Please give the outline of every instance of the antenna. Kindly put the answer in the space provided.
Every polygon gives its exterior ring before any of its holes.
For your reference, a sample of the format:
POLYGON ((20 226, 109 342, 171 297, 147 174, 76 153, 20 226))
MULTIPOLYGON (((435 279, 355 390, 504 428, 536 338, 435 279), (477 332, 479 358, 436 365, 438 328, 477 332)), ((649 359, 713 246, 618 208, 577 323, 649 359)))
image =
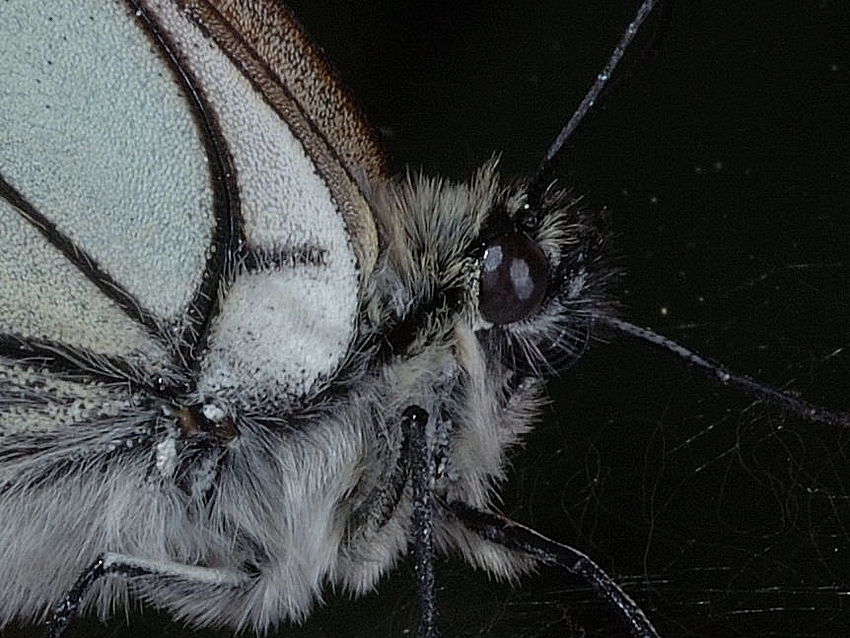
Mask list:
POLYGON ((534 205, 539 201, 553 172, 562 151, 588 113, 593 107, 601 92, 611 77, 617 65, 621 59, 645 20, 652 11, 658 0, 644 0, 642 4, 612 53, 602 71, 598 73, 596 79, 575 111, 549 148, 533 176, 528 189, 530 203, 534 205))
POLYGON ((664 336, 616 317, 597 315, 595 321, 618 332, 640 340, 676 356, 688 365, 697 369, 718 383, 735 388, 747 394, 808 421, 850 428, 850 414, 841 412, 833 412, 786 393, 777 390, 743 375, 732 372, 723 366, 707 359, 664 336))

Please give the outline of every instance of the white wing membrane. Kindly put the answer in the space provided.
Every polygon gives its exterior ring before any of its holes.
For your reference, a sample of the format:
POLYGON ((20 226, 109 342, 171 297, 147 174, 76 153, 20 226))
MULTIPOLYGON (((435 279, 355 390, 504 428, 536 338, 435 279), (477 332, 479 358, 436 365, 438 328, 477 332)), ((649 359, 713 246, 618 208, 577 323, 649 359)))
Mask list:
POLYGON ((278 267, 269 264, 260 274, 240 273, 223 302, 221 313, 213 326, 200 389, 205 396, 226 389, 238 389, 250 395, 277 386, 294 395, 304 395, 316 379, 330 374, 340 363, 352 337, 359 291, 356 259, 344 220, 322 178, 289 128, 228 57, 183 12, 170 2, 153 2, 149 8, 168 35, 169 41, 184 54, 183 60, 217 117, 217 123, 227 140, 238 178, 242 231, 250 249, 287 261, 278 267))
POLYGON ((0 241, 4 247, 0 252, 0 271, 2 278, 0 289, 0 333, 15 334, 42 340, 58 342, 93 353, 114 356, 143 356, 150 369, 167 361, 168 354, 139 324, 131 320, 114 301, 102 294, 100 290, 78 270, 70 266, 64 255, 45 240, 39 232, 23 220, 17 211, 7 202, 0 200, 0 241))
POLYGON ((323 178, 280 114, 266 102, 244 73, 176 2, 139 2, 141 20, 129 4, 89 0, 83 3, 0 2, 0 176, 45 223, 23 216, 18 203, 3 203, 0 236, 3 285, 0 289, 0 333, 58 342, 95 353, 161 360, 173 337, 180 334, 207 276, 219 277, 220 304, 210 326, 197 387, 203 395, 264 395, 276 387, 286 396, 302 396, 341 364, 353 336, 359 293, 358 266, 345 221, 323 178), (226 272, 205 273, 211 253, 237 246, 254 260, 249 271, 237 258, 226 272), (124 308, 91 282, 101 272, 120 293, 124 308), (237 233, 238 239, 215 235, 218 227, 237 233), (94 265, 93 272, 83 272, 75 256, 94 265), (159 328, 170 330, 157 345, 154 334, 159 328), (145 32, 154 23, 158 41, 145 32), (179 67, 184 79, 175 74, 171 62, 179 67))
MULTIPOLYGON (((151 49, 151 43, 121 4, 108 2, 65 3, 24 1, 0 3, 0 60, 3 88, 0 99, 0 174, 77 246, 88 254, 147 310, 164 319, 175 321, 185 310, 199 284, 214 227, 210 173, 196 125, 176 82, 151 49)), ((51 304, 32 288, 33 279, 7 281, 0 289, 0 315, 21 302, 29 304, 36 315, 60 314, 83 332, 92 329, 91 318, 51 304)), ((15 250, 14 237, 4 234, 0 239, 7 250, 15 250)))

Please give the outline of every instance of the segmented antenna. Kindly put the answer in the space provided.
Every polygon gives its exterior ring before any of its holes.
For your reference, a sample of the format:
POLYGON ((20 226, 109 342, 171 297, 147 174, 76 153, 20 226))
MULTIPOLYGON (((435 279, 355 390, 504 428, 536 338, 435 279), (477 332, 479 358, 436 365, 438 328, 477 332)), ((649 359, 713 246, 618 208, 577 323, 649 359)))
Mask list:
POLYGON ((643 23, 655 6, 657 0, 645 0, 642 4, 612 53, 608 61, 567 123, 562 129, 548 149, 544 157, 533 176, 528 189, 528 200, 533 205, 539 201, 553 173, 561 152, 585 117, 594 105, 600 94, 612 75, 614 70, 643 23))
POLYGON ((723 366, 707 359, 662 335, 615 317, 599 315, 594 320, 620 333, 635 338, 674 355, 687 364, 702 372, 720 384, 735 388, 748 395, 809 421, 850 428, 850 413, 833 412, 786 393, 777 390, 743 375, 732 372, 723 366))

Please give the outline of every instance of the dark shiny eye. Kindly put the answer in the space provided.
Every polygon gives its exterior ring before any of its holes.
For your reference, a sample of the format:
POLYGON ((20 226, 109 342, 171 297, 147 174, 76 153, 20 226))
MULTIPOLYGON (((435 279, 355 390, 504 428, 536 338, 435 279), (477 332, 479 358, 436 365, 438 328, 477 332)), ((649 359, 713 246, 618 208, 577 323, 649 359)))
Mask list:
POLYGON ((545 255, 535 242, 522 233, 512 232, 495 237, 486 247, 481 262, 481 276, 479 296, 479 310, 486 319, 495 324, 507 324, 523 319, 538 309, 547 290, 549 264, 545 255))

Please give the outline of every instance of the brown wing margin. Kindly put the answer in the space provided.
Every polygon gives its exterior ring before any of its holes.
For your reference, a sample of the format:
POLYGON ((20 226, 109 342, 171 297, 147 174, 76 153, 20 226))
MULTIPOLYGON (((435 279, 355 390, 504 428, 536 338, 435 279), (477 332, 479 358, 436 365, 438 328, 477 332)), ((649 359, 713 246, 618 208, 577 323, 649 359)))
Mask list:
POLYGON ((277 0, 178 0, 241 70, 301 141, 328 186, 344 217, 358 256, 362 274, 368 275, 376 258, 377 238, 373 217, 363 195, 367 181, 385 177, 387 173, 385 156, 374 131, 341 83, 321 50, 304 31, 290 10, 277 0))

